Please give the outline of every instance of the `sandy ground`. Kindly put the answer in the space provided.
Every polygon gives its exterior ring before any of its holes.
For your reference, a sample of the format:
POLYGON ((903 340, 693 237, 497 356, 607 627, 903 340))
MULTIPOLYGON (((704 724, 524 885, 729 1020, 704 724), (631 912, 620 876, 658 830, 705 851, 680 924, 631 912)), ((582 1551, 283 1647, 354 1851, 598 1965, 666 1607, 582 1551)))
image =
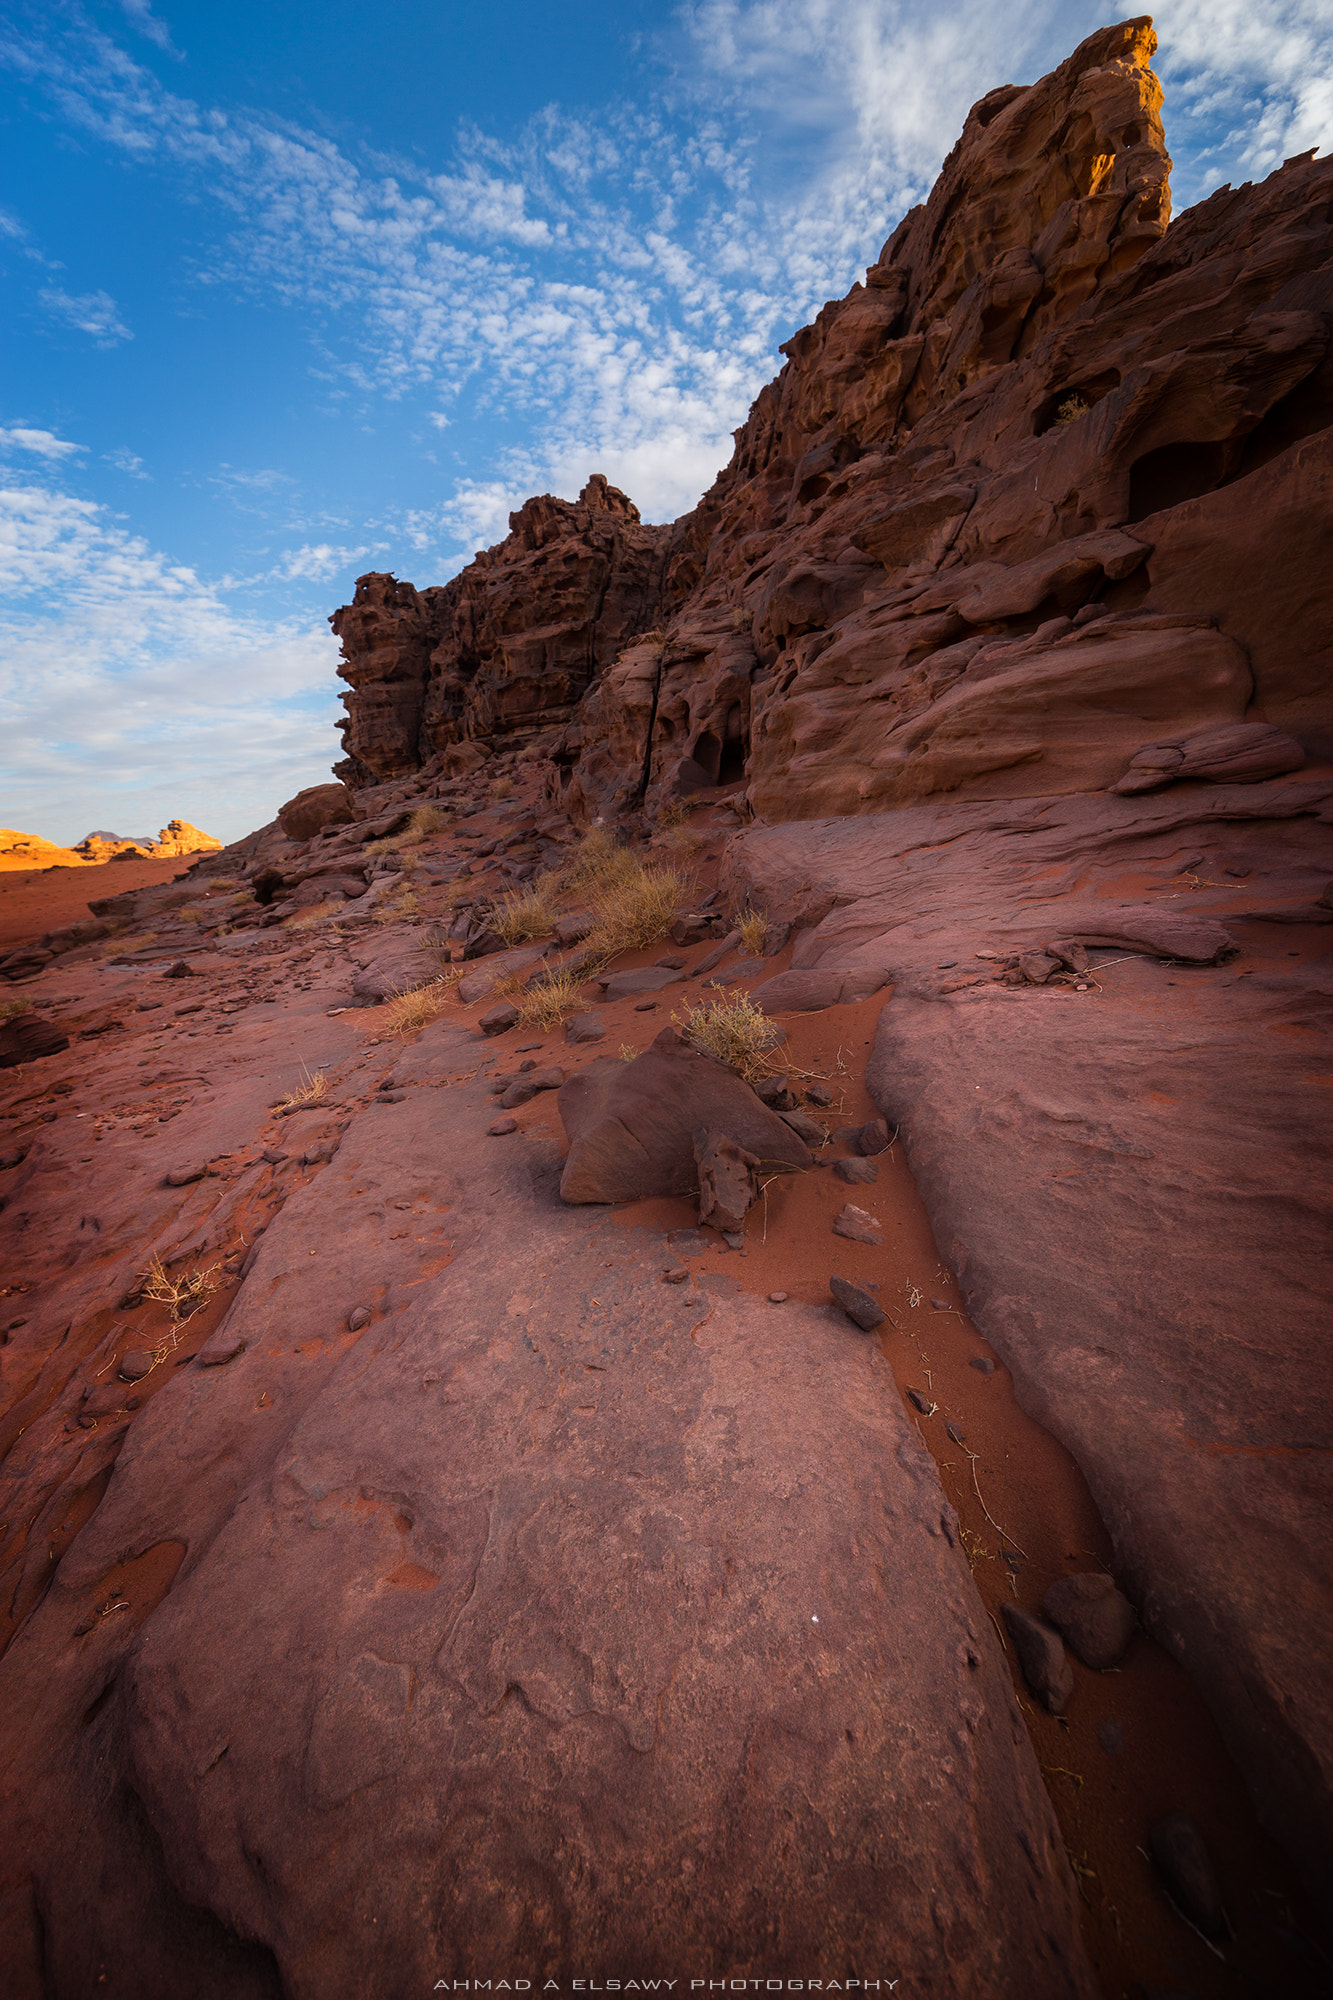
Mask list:
MULTIPOLYGON (((1087 1945, 1108 1997, 1153 1991, 1210 1996, 1321 1990, 1318 1984, 1273 1986, 1266 1970, 1277 1931, 1316 1929, 1288 1860, 1262 1830, 1207 1710, 1188 1676, 1151 1639, 1139 1634, 1120 1670, 1098 1676, 1075 1665, 1076 1690, 1063 1719, 1038 1711, 1014 1665, 1016 1688, 1081 1887, 1087 1945), (1140 1843, 1155 1818, 1184 1807, 1206 1826, 1232 1910, 1246 1912, 1225 1964, 1168 1906, 1140 1843)), ((810 1173, 774 1180, 750 1217, 743 1251, 669 1238, 697 1227, 688 1199, 639 1202, 614 1211, 615 1227, 656 1237, 667 1265, 687 1260, 697 1283, 826 1303, 831 1272, 874 1286, 889 1317, 879 1336, 901 1390, 923 1391, 931 1413, 913 1416, 960 1518, 972 1574, 992 1617, 1022 1577, 1027 1603, 1072 1567, 1111 1567, 1111 1546, 1076 1463, 1017 1403, 1009 1374, 969 1322, 898 1144, 879 1157, 875 1184, 847 1187, 830 1169, 846 1146, 830 1142, 810 1173), (882 1222, 880 1249, 836 1238, 832 1219, 849 1200, 882 1222)), ((51 1108, 89 1120, 85 1180, 95 1187, 100 1137, 144 1133, 170 1118, 220 1060, 244 1063, 246 1026, 261 1010, 225 1021, 203 981, 190 981, 189 1014, 164 1006, 122 1020, 156 1073, 114 1114, 97 1071, 106 1058, 97 1039, 7 1077, 2 1092, 8 1130, 25 1129, 51 1108)), ((876 1116, 863 1081, 876 1019, 890 994, 854 1006, 787 1018, 780 1060, 795 1087, 819 1081, 834 1091, 834 1105, 818 1114, 832 1131, 876 1116)), ((182 873, 175 861, 13 875, 0 884, 0 941, 8 948, 81 915, 89 898, 182 873)), ((599 1008, 607 1037, 585 1049, 566 1045, 562 1031, 514 1033, 484 1046, 504 1071, 515 1067, 520 1040, 539 1063, 574 1067, 631 1049, 636 1052, 701 993, 697 984, 665 989, 650 1008, 629 999, 599 1008)), ((224 1311, 266 1200, 257 1194, 216 1253, 225 1287, 181 1329, 179 1359, 195 1353, 224 1311)), ((108 1577, 108 1600, 129 1595, 140 1618, 166 1593, 179 1553, 155 1549, 150 1574, 108 1577)), ((388 1061, 398 1049, 382 1006, 339 1017, 351 1057, 379 1047, 388 1061)), ((689 861, 696 900, 713 887, 723 834, 704 805, 694 819, 709 843, 689 861)), ((52 1539, 54 1560, 94 1510, 112 1470, 81 1492, 52 1539)), ((513 1113, 520 1128, 564 1141, 554 1094, 544 1094, 513 1113)), ((99 966, 108 946, 58 960, 57 987, 78 1009, 79 965, 99 966)), ((0 1416, 0 1454, 34 1416, 23 1397, 0 1416)), ((94 1354, 116 1314, 93 1315, 77 1334, 83 1354, 94 1354)), ((269 1036, 286 1008, 283 981, 305 976, 273 964, 269 1036)), ((0 1289, 19 1329, 27 1281, 15 1270, 0 1289)), ((422 915, 443 915, 447 891, 422 889, 422 915)), ((649 965, 673 948, 665 942, 621 962, 649 965)), ((1282 950, 1322 949, 1327 939, 1291 935, 1282 950)), ((494 997, 447 1015, 475 1022, 494 997)), ((470 835, 494 831, 489 813, 468 821, 470 835)), ((295 967, 310 934, 288 932, 295 967)), ((711 947, 685 950, 687 969, 711 947)), ((785 951, 758 978, 786 965, 785 951)))

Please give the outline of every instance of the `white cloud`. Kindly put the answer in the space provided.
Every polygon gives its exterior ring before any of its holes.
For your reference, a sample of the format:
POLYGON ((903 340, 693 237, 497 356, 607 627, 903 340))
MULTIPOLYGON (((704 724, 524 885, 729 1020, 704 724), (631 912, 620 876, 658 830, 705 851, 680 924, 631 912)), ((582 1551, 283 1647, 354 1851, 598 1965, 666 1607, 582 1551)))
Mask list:
POLYGON ((84 451, 86 447, 58 437, 48 430, 18 426, 0 427, 0 449, 19 449, 49 461, 57 462, 84 451))
POLYGON ((103 462, 135 479, 146 480, 152 476, 144 470, 144 462, 142 458, 125 447, 117 447, 110 452, 102 455, 103 462))
POLYGON ((181 60, 180 52, 176 50, 167 25, 152 13, 150 0, 119 0, 120 6, 132 25, 143 35, 165 53, 181 60))
POLYGON ((0 642, 7 662, 0 711, 8 807, 19 826, 75 838, 87 824, 162 823, 175 814, 229 839, 272 817, 278 803, 305 784, 324 780, 337 751, 336 645, 322 625, 294 618, 274 622, 233 611, 207 581, 120 526, 97 504, 46 486, 0 487, 0 642))
POLYGON ((283 580, 323 581, 343 572, 373 553, 371 546, 343 547, 320 543, 284 552, 273 574, 283 580))
POLYGON ((100 347, 112 347, 119 341, 134 339, 133 333, 123 321, 113 298, 103 290, 81 295, 73 295, 59 288, 48 287, 41 290, 39 297, 52 315, 93 338, 100 347))

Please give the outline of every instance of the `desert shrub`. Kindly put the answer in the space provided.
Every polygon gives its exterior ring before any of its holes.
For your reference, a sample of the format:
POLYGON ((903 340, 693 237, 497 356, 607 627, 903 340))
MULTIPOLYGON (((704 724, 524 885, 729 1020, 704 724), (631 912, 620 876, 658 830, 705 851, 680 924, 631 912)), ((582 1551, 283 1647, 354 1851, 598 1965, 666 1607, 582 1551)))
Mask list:
POLYGON ((447 1003, 457 976, 453 974, 417 987, 403 990, 391 995, 385 1022, 386 1032, 401 1038, 416 1032, 436 1019, 447 1003))
POLYGON ((768 936, 768 924, 765 915, 748 909, 738 920, 736 925, 744 951, 753 956, 762 955, 768 936))
POLYGON ((779 1030, 744 991, 727 996, 689 1008, 683 1016, 671 1016, 690 1042, 702 1052, 718 1059, 748 1077, 757 1076, 765 1070, 764 1053, 777 1042, 779 1030))
POLYGON ((645 866, 632 856, 630 870, 589 885, 587 903, 596 926, 583 945, 588 958, 604 963, 626 951, 643 949, 669 932, 683 889, 678 871, 664 866, 645 866))
POLYGON ((30 1011, 32 1007, 32 1001, 25 999, 0 1000, 0 1021, 6 1020, 30 1011))
POLYGON ((155 1254, 142 1281, 142 1296, 155 1302, 167 1305, 173 1324, 189 1317, 207 1303, 209 1297, 220 1285, 220 1264, 183 1273, 175 1279, 169 1275, 159 1256, 155 1254))
POLYGON ((278 1101, 271 1107, 277 1116, 284 1116, 317 1103, 325 1097, 328 1087, 327 1078, 322 1070, 311 1075, 302 1062, 302 1080, 284 1099, 278 1101))
POLYGON ((658 830, 666 832, 683 825, 688 821, 691 808, 684 799, 677 797, 666 800, 659 809, 656 816, 656 825, 658 830))
POLYGON ((492 799, 499 801, 507 799, 512 795, 514 788, 513 779, 506 775, 501 775, 493 780, 488 787, 489 795, 492 799))
POLYGON ((507 946, 515 947, 549 935, 552 929, 553 915, 551 891, 544 881, 538 881, 526 890, 506 897, 493 910, 490 920, 491 927, 507 946))
POLYGON ((407 832, 410 837, 419 840, 439 831, 448 824, 448 817, 438 806, 431 804, 415 808, 408 825, 407 832))
POLYGON ((1087 412, 1090 406, 1080 394, 1073 393, 1063 399, 1057 407, 1055 421, 1057 425, 1065 425, 1076 421, 1087 412))
POLYGON ((518 1001, 519 1025, 540 1027, 545 1033, 556 1027, 581 1006, 583 977, 572 972, 559 975, 542 984, 526 987, 518 1001))

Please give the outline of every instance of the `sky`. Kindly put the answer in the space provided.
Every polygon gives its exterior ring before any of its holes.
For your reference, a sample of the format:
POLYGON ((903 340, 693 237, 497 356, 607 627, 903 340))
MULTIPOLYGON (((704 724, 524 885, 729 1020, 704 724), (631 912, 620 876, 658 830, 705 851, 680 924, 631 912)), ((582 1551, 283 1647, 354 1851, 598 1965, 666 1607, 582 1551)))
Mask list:
MULTIPOLYGON (((748 0, 490 0, 263 0, 9 0, 0 49, 0 823, 67 844, 96 826, 143 837, 178 815, 229 841, 263 823, 339 756, 337 650, 325 620, 369 568, 439 584, 507 532, 508 513, 534 491, 573 496, 601 470, 657 522, 690 509, 731 455, 731 434, 782 361, 778 344, 859 278, 905 210, 925 196, 973 101, 998 84, 1034 81, 1115 13, 1077 0, 748 0)), ((1333 0, 1169 0, 1155 13, 1176 210, 1333 138, 1333 0)))

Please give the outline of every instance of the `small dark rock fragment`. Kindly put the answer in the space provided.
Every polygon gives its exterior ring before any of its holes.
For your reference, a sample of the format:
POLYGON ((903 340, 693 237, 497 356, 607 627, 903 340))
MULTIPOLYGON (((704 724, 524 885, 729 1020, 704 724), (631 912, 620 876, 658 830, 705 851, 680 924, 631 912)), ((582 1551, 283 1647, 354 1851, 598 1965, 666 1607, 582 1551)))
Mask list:
POLYGON ((826 1130, 807 1114, 799 1109, 779 1113, 790 1128, 810 1147, 817 1150, 825 1144, 827 1139, 826 1130))
POLYGON ((197 976, 193 968, 183 959, 179 959, 164 971, 161 977, 174 979, 186 977, 197 976))
POLYGON ((519 1017, 519 1009, 514 1003, 506 1001, 495 1004, 480 1017, 479 1026, 485 1036, 495 1036, 507 1032, 517 1024, 519 1017))
POLYGON ((694 1133, 694 1152, 698 1176, 700 1225, 711 1224, 728 1237, 742 1231, 746 1213, 758 1197, 759 1159, 723 1133, 700 1129, 694 1133))
POLYGON ((517 1121, 511 1116, 499 1118, 493 1121, 488 1128, 488 1136, 503 1136, 518 1130, 517 1121))
POLYGON ((164 1185, 171 1187, 181 1187, 205 1178, 207 1169, 206 1163, 202 1163, 179 1166, 168 1171, 164 1178, 164 1185))
POLYGON ((875 1119, 854 1130, 850 1140, 853 1150, 861 1156, 872 1157, 882 1153, 889 1145, 889 1134, 887 1124, 883 1119, 875 1119))
POLYGON ((1227 1925, 1220 1883, 1201 1831, 1191 1816, 1179 1811, 1154 1824, 1149 1837, 1150 1850, 1172 1899, 1183 1915, 1208 1937, 1220 1937, 1227 1925))
POLYGON ((1103 1671, 1119 1664, 1138 1625, 1133 1608, 1110 1576, 1097 1571, 1060 1579, 1048 1589, 1042 1603, 1043 1615, 1060 1631, 1073 1652, 1087 1667, 1103 1671))
POLYGON ((965 1444, 964 1435, 956 1423, 951 1422, 946 1425, 947 1434, 951 1441, 960 1445, 965 1444))
POLYGON ((873 1184, 877 1179, 877 1168, 874 1161, 857 1157, 837 1159, 833 1164, 834 1174, 846 1184, 873 1184))
POLYGON ((804 1095, 807 1103, 820 1107, 829 1107, 834 1101, 834 1092, 825 1085, 815 1084, 806 1088, 804 1095))
POLYGON ((864 1331, 870 1332, 882 1324, 886 1316, 883 1310, 868 1291, 834 1274, 828 1282, 832 1296, 854 1322, 864 1331))
POLYGON ((1025 1681, 1053 1715, 1062 1713, 1073 1690, 1073 1674, 1059 1634, 1010 1600, 1001 1605, 1003 1622, 1015 1649, 1025 1681))
POLYGON ((565 1025, 565 1038, 567 1042, 575 1044, 593 1043, 605 1038, 606 1028, 596 1015, 587 1013, 571 1016, 565 1025))
POLYGON ((362 1306, 353 1310, 347 1321, 348 1331, 357 1332, 363 1330, 370 1322, 373 1315, 370 1308, 362 1306))
POLYGON ((672 1267, 666 1269, 663 1274, 664 1280, 667 1284, 677 1285, 687 1282, 689 1277, 689 1270, 684 1267, 672 1267))
POLYGON ((121 1357, 118 1372, 121 1379, 128 1382, 135 1382, 141 1380, 151 1372, 154 1364, 152 1353, 146 1350, 131 1350, 121 1357))
POLYGON ((769 1302, 774 1303, 785 1303, 789 1295, 784 1292, 775 1291, 768 1295, 769 1302))
POLYGON ((984 1375, 992 1375, 995 1371, 995 1362, 988 1357, 973 1357, 968 1365, 984 1375))
POLYGON ((946 1311, 950 1310, 949 1301, 942 1299, 932 1298, 929 1303, 934 1311, 946 1311))
POLYGON ((909 1399, 920 1414, 927 1416, 932 1415, 938 1407, 934 1400, 925 1392, 915 1388, 909 1388, 907 1394, 909 1399))

